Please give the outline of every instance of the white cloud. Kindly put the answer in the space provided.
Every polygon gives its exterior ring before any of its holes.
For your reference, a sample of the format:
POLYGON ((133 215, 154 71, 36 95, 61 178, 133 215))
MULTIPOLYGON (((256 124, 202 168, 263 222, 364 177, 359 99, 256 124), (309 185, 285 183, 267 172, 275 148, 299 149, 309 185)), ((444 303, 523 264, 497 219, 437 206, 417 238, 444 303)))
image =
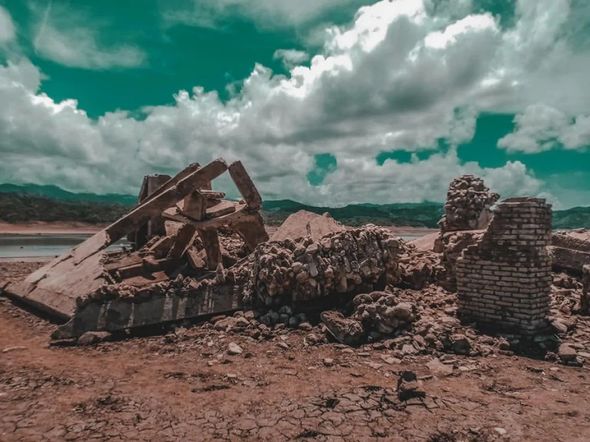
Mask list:
POLYGON ((586 149, 590 147, 590 116, 581 115, 574 118, 568 117, 564 112, 543 104, 528 106, 523 113, 516 115, 515 119, 516 127, 515 131, 499 140, 498 146, 514 152, 535 153, 561 147, 568 149, 586 149))
POLYGON ((10 14, 4 7, 0 6, 0 45, 7 43, 11 41, 15 38, 15 27, 10 14))
POLYGON ((304 51, 292 49, 279 49, 274 52, 273 57, 275 59, 281 60, 286 68, 291 69, 296 66, 300 65, 309 60, 309 54, 304 51))
POLYGON ((188 7, 177 9, 178 3, 163 3, 165 19, 169 22, 208 27, 221 26, 227 19, 239 16, 244 17, 255 22, 258 26, 266 28, 274 28, 290 26, 301 26, 320 19, 329 12, 346 7, 353 7, 367 2, 362 0, 224 0, 193 0, 188 7))
MULTIPOLYGON (((468 172, 484 176, 491 186, 506 196, 516 194, 537 194, 547 189, 521 162, 509 162, 498 168, 483 168, 474 163, 463 164, 452 147, 447 153, 437 153, 424 160, 401 164, 390 160, 380 167, 375 158, 379 152, 403 149, 413 151, 432 150, 442 138, 455 145, 472 139, 478 113, 507 110, 522 112, 538 101, 566 115, 580 115, 565 133, 557 132, 573 147, 587 137, 588 118, 575 110, 588 106, 590 95, 580 78, 589 73, 586 48, 572 48, 559 27, 550 29, 551 39, 538 29, 547 24, 545 9, 552 9, 552 0, 537 9, 533 0, 520 0, 516 26, 503 32, 489 14, 458 13, 459 9, 447 8, 448 15, 435 15, 418 0, 383 1, 360 9, 350 27, 329 29, 324 52, 313 57, 307 66, 294 66, 287 76, 273 75, 270 70, 257 64, 238 94, 223 102, 215 93, 196 88, 191 92, 179 91, 174 105, 145 108, 145 118, 139 121, 122 112, 107 114, 95 121, 79 109, 75 101, 56 102, 39 91, 40 72, 26 61, 0 68, 0 102, 11 102, 11 107, 0 107, 0 176, 7 181, 30 181, 60 184, 74 190, 134 192, 143 174, 156 171, 170 173, 193 161, 206 162, 218 156, 243 160, 266 198, 292 198, 313 203, 344 204, 353 201, 393 202, 443 198, 448 182, 457 174, 468 172), (306 173, 314 167, 314 154, 329 153, 335 155, 339 166, 316 188, 307 183, 306 173), (571 61, 583 71, 575 74, 561 67, 571 61), (564 84, 561 102, 559 92, 564 84)), ((570 15, 558 15, 558 20, 564 27, 570 15)), ((530 126, 527 118, 522 117, 523 128, 530 126)))
POLYGON ((63 7, 56 8, 50 1, 44 11, 37 10, 39 22, 34 40, 34 46, 37 53, 42 57, 67 66, 90 69, 129 68, 140 66, 145 62, 146 56, 143 50, 129 43, 121 42, 106 45, 101 42, 101 35, 105 31, 95 25, 91 19, 63 7))

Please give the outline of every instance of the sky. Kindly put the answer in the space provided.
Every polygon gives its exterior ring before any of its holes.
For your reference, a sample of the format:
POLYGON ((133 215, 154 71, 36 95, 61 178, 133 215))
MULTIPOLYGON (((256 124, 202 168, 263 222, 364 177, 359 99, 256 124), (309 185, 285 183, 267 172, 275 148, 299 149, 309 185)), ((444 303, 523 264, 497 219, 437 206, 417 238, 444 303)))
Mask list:
MULTIPOLYGON (((590 204, 590 2, 583 0, 235 0, 0 0, 0 182, 54 184, 68 190, 101 193, 136 193, 143 174, 175 173, 191 162, 206 163, 213 159, 242 160, 265 199, 292 199, 307 203, 336 206, 362 202, 378 203, 443 201, 451 179, 466 172, 479 175, 503 197, 526 195, 545 197, 558 209, 590 204)), ((227 178, 214 185, 235 195, 227 178)))

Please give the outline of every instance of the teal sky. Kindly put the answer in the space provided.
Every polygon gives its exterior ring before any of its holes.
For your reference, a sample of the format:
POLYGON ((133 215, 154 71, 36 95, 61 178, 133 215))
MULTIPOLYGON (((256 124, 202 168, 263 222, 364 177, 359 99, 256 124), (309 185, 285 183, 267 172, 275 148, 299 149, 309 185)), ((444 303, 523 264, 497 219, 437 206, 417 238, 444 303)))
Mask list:
POLYGON ((318 1, 156 0, 0 0, 0 152, 5 160, 0 169, 0 181, 56 184, 73 191, 132 192, 142 174, 176 170, 189 161, 205 162, 217 156, 243 159, 267 198, 321 199, 331 203, 442 200, 448 180, 458 173, 479 173, 505 196, 524 193, 546 196, 558 206, 590 205, 590 93, 585 83, 590 74, 590 9, 583 0, 476 0, 318 1), (542 36, 532 31, 546 28, 542 36))

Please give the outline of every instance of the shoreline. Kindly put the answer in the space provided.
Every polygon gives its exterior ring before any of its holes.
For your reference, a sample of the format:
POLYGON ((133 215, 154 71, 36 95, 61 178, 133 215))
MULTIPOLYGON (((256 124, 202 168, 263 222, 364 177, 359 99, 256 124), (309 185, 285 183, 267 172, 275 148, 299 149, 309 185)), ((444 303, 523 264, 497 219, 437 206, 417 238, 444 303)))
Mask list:
POLYGON ((42 222, 20 223, 13 224, 4 222, 0 222, 0 235, 40 235, 54 235, 59 234, 66 235, 89 234, 93 234, 99 231, 105 227, 105 225, 96 225, 74 222, 42 222))

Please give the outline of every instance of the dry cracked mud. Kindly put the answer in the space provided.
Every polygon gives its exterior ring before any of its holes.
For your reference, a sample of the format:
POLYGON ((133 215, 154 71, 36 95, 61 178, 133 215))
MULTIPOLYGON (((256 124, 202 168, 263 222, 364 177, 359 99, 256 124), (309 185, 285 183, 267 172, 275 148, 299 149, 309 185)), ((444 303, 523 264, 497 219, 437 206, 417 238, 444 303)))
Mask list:
MULTIPOLYGON (((55 325, 36 317, 0 297, 0 441, 123 440, 365 440, 478 441, 493 440, 584 441, 590 437, 590 373, 587 367, 570 367, 519 356, 492 354, 486 357, 414 355, 396 359, 389 349, 376 345, 351 348, 338 344, 306 345, 305 332, 284 330, 263 341, 206 327, 177 328, 161 336, 143 336, 85 347, 49 347, 48 336, 55 325), (397 388, 400 373, 407 370, 416 372, 418 388, 426 395, 401 402, 397 388), (241 354, 228 355, 227 348, 230 341, 242 348, 241 354)), ((15 277, 32 270, 33 264, 3 263, 2 271, 15 277)))

